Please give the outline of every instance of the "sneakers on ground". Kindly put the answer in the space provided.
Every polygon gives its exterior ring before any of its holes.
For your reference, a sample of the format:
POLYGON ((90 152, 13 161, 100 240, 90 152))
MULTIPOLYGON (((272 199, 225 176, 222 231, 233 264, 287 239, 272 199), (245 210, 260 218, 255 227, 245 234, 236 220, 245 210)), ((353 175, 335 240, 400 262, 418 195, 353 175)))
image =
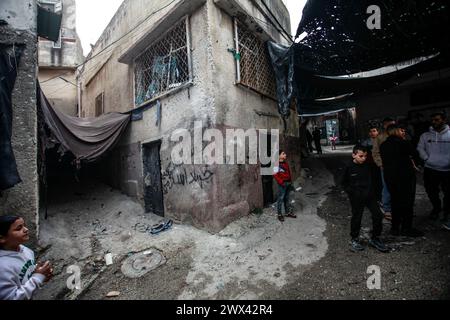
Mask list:
POLYGON ((293 213, 289 213, 285 216, 292 218, 297 218, 297 216, 293 213))
POLYGON ((384 215, 384 219, 389 220, 387 221, 392 221, 392 213, 390 212, 385 212, 384 215))
POLYGON ((390 252, 390 249, 378 238, 372 238, 369 242, 370 245, 376 249, 381 252, 386 253, 390 252))
POLYGON ((364 250, 365 249, 363 245, 360 243, 359 239, 352 239, 351 242, 351 246, 350 250, 353 252, 360 252, 364 250))
POLYGON ((424 233, 418 229, 412 228, 411 229, 402 231, 401 234, 402 236, 413 237, 413 238, 422 237, 424 236, 424 233))
POLYGON ((282 222, 286 221, 285 220, 283 215, 278 215, 278 220, 282 222))

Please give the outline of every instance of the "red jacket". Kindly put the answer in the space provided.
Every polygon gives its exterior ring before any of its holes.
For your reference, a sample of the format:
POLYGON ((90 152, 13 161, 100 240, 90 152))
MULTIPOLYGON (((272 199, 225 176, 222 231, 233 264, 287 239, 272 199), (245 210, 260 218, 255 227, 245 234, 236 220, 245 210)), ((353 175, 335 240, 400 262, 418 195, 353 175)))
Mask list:
POLYGON ((277 182, 280 186, 284 186, 285 181, 286 182, 290 182, 292 181, 290 168, 287 162, 279 162, 279 167, 275 167, 274 170, 274 175, 273 175, 277 182))

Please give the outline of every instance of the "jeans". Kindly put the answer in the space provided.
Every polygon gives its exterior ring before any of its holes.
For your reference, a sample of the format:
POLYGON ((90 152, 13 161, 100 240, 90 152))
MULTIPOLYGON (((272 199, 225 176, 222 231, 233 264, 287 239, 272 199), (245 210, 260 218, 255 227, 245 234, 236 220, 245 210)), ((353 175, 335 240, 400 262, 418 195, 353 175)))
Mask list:
POLYGON ((277 208, 278 215, 282 215, 282 209, 284 203, 284 205, 286 214, 292 213, 292 208, 290 204, 290 193, 292 189, 292 185, 289 183, 285 183, 284 187, 279 185, 278 191, 277 208))
POLYGON ((382 206, 384 211, 386 212, 390 212, 392 211, 391 204, 391 196, 387 187, 387 185, 385 181, 384 173, 383 169, 381 169, 382 189, 382 206))
POLYGON ((372 236, 373 238, 381 236, 382 230, 382 221, 383 217, 374 195, 369 194, 365 192, 354 191, 349 194, 349 197, 352 209, 351 230, 351 235, 352 239, 358 238, 360 233, 361 225, 362 218, 365 207, 368 208, 372 216, 372 226, 373 224, 372 236))
POLYGON ((450 172, 446 172, 438 171, 427 168, 425 168, 424 177, 424 183, 426 191, 431 202, 433 206, 433 212, 438 215, 443 208, 444 211, 444 216, 448 216, 450 213, 450 172), (443 201, 443 207, 440 195, 440 191, 442 190, 444 196, 443 201))

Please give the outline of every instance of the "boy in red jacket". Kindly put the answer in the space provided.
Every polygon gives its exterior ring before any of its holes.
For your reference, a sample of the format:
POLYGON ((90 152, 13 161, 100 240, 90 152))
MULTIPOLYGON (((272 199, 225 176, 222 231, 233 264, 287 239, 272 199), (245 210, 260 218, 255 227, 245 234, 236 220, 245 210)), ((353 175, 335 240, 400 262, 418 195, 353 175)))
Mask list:
POLYGON ((279 161, 279 165, 274 168, 274 176, 279 186, 279 190, 278 194, 277 205, 278 219, 283 222, 284 218, 282 214, 282 207, 284 202, 286 217, 296 218, 297 216, 293 212, 289 199, 289 195, 292 189, 292 181, 290 169, 288 164, 286 160, 287 156, 284 151, 280 150, 279 161))

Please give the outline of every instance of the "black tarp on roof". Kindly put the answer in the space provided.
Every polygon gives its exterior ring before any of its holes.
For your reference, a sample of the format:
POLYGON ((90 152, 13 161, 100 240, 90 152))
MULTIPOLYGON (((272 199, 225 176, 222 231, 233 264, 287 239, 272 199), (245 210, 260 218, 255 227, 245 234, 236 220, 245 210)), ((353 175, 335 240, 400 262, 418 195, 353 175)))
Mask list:
MULTIPOLYGON (((278 57, 272 57, 272 62, 276 72, 284 69, 284 77, 278 79, 278 93, 280 113, 283 117, 288 116, 291 97, 282 96, 283 93, 290 92, 297 98, 299 115, 313 114, 354 106, 353 99, 363 94, 386 90, 398 85, 419 73, 441 69, 450 66, 450 4, 445 0, 427 1, 394 0, 388 1, 348 0, 309 0, 304 8, 302 20, 298 26, 297 36, 305 32, 309 34, 299 43, 293 44, 291 48, 277 49, 278 57), (376 76, 352 78, 338 77, 370 71, 409 62, 410 67, 398 71, 388 72, 379 72, 376 76), (366 12, 370 5, 377 5, 381 10, 381 29, 370 30, 367 25, 367 21, 371 15, 366 12), (295 76, 289 76, 292 69, 295 76), (318 103, 317 99, 327 99, 318 103), (281 61, 285 65, 276 64, 281 61), (345 96, 339 99, 331 98, 345 96)), ((275 44, 269 43, 269 52, 275 44)))
POLYGON ((303 11, 303 16, 298 28, 297 36, 304 32, 309 34, 301 43, 295 45, 297 64, 317 74, 326 75, 338 75, 349 74, 376 69, 384 66, 391 65, 423 56, 428 56, 440 52, 442 57, 448 58, 450 47, 450 6, 448 0, 430 0, 426 1, 398 0, 309 0, 303 11), (381 29, 370 30, 366 24, 371 15, 366 10, 372 5, 377 5, 380 9, 381 29))

